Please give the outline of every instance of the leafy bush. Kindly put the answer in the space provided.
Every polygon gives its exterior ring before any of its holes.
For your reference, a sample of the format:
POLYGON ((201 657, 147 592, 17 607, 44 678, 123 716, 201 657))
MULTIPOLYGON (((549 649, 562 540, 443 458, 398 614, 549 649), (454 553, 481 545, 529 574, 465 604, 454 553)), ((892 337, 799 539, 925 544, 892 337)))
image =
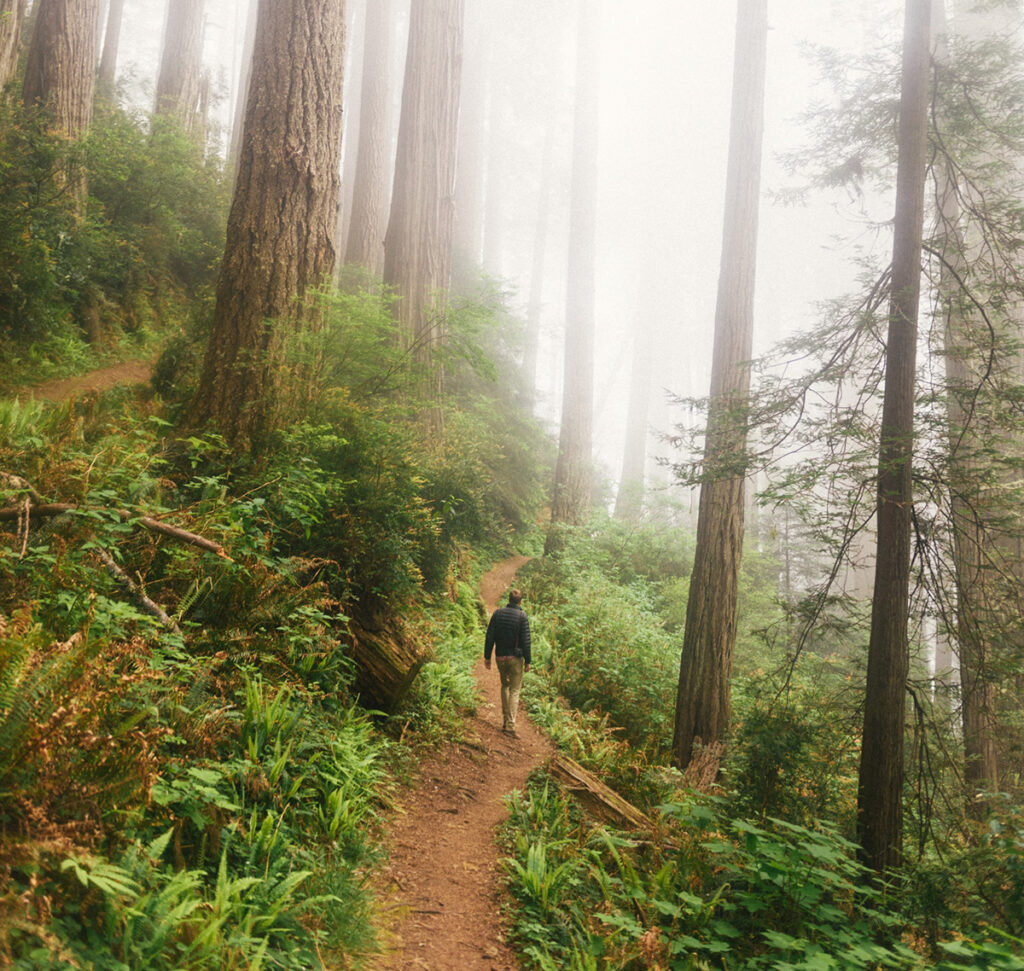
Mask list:
POLYGON ((782 693, 768 679, 738 679, 734 682, 732 731, 723 772, 723 783, 736 795, 735 813, 762 820, 771 816, 810 826, 817 818, 839 821, 844 832, 853 833, 856 793, 858 737, 839 715, 841 703, 797 682, 782 693))

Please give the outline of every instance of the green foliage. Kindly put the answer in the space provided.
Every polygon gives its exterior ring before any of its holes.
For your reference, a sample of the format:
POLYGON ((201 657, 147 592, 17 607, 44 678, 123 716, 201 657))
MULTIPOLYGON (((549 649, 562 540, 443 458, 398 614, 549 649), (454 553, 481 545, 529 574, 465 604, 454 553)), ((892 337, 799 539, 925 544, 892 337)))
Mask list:
POLYGON ((837 820, 845 832, 853 832, 857 770, 857 735, 840 716, 842 701, 799 683, 782 693, 766 679, 739 679, 734 684, 734 714, 731 737, 723 770, 725 785, 735 794, 737 813, 754 818, 781 817, 790 822, 810 826, 818 819, 837 820))
POLYGON ((148 122, 106 102, 100 102, 87 137, 76 145, 59 138, 46 126, 45 119, 6 101, 0 110, 0 222, 5 228, 0 248, 0 334, 4 338, 0 369, 22 385, 32 368, 39 374, 74 371, 95 360, 102 349, 83 342, 101 336, 109 342, 127 334, 143 339, 154 326, 180 325, 189 316, 181 297, 200 293, 210 286, 222 248, 228 189, 217 165, 205 165, 187 136, 167 121, 148 122), (70 189, 66 172, 73 167, 82 172, 90 195, 82 204, 70 189))
POLYGON ((0 220, 6 228, 0 239, 0 334, 6 341, 46 337, 60 330, 77 293, 76 279, 82 275, 74 200, 61 183, 60 174, 67 169, 72 149, 65 143, 49 135, 37 119, 22 117, 5 101, 0 110, 0 220))

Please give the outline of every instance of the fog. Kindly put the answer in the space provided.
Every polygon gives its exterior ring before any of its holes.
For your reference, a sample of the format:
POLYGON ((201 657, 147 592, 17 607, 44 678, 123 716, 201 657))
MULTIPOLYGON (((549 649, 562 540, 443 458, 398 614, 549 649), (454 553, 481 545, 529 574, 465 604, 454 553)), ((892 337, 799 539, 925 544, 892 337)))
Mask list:
MULTIPOLYGON (((614 481, 621 462, 633 338, 639 327, 651 327, 656 336, 649 451, 653 456, 668 450, 656 437, 684 417, 667 403, 666 393, 696 397, 707 393, 722 220, 736 2, 697 3, 692 0, 602 0, 601 14, 599 195, 598 199, 594 453, 604 473, 614 481)), ((551 214, 545 252, 538 414, 554 428, 560 412, 561 334, 564 311, 576 2, 567 0, 467 0, 467 44, 474 53, 485 52, 490 71, 487 132, 481 132, 487 160, 484 184, 492 190, 486 231, 487 270, 504 281, 514 305, 525 313, 533 259, 546 130, 552 124, 551 214)), ((887 248, 887 233, 869 230, 863 200, 842 191, 812 195, 803 206, 783 206, 772 199, 793 181, 778 160, 812 138, 800 118, 814 102, 832 97, 803 50, 807 44, 834 46, 850 52, 885 51, 898 41, 903 16, 900 0, 770 0, 764 159, 754 346, 759 354, 781 336, 813 324, 818 302, 840 296, 853 285, 852 245, 887 248)), ((234 113, 243 37, 249 5, 245 0, 207 0, 204 57, 217 93, 215 146, 224 151, 234 113)), ((163 0, 126 0, 118 72, 125 98, 144 109, 150 106, 165 14, 163 0)), ((348 0, 349 48, 361 38, 362 3, 348 0)), ((875 201, 875 218, 885 220, 885 199, 875 201)), ((357 83, 346 79, 346 100, 357 95, 357 83)), ((394 0, 400 22, 408 3, 394 0)))

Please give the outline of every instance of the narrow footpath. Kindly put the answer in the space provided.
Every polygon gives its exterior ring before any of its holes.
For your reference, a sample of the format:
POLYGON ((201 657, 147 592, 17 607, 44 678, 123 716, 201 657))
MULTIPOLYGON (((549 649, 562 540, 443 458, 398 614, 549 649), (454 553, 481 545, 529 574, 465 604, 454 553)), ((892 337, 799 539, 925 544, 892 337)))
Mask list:
POLYGON ((151 362, 143 360, 131 360, 91 371, 85 374, 65 378, 53 379, 18 391, 18 397, 25 399, 32 397, 52 402, 58 402, 82 394, 101 392, 120 384, 141 384, 147 382, 152 375, 153 367, 151 362))
MULTIPOLYGON (((522 788, 530 772, 553 753, 549 742, 529 722, 521 709, 517 722, 517 739, 502 734, 500 687, 496 666, 489 671, 483 667, 482 652, 475 671, 482 698, 476 715, 467 722, 466 741, 453 744, 420 766, 417 784, 402 796, 399 811, 385 838, 390 860, 383 872, 381 910, 388 922, 383 930, 385 951, 371 966, 377 971, 428 969, 432 971, 519 971, 519 964, 504 939, 499 854, 495 841, 497 828, 507 815, 503 799, 513 790, 522 788)), ((519 555, 501 563, 481 579, 481 596, 490 614, 527 558, 519 555)))

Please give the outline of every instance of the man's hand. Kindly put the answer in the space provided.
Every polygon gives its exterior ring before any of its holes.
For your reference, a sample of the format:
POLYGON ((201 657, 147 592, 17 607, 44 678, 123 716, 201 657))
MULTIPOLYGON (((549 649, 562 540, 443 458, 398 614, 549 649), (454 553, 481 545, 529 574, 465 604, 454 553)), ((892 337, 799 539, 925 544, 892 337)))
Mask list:
POLYGON ((488 671, 489 670, 491 669, 492 663, 490 658, 485 658, 485 667, 488 671))
POLYGON ((529 672, 530 668, 530 664, 526 663, 524 667, 524 672, 529 672))

